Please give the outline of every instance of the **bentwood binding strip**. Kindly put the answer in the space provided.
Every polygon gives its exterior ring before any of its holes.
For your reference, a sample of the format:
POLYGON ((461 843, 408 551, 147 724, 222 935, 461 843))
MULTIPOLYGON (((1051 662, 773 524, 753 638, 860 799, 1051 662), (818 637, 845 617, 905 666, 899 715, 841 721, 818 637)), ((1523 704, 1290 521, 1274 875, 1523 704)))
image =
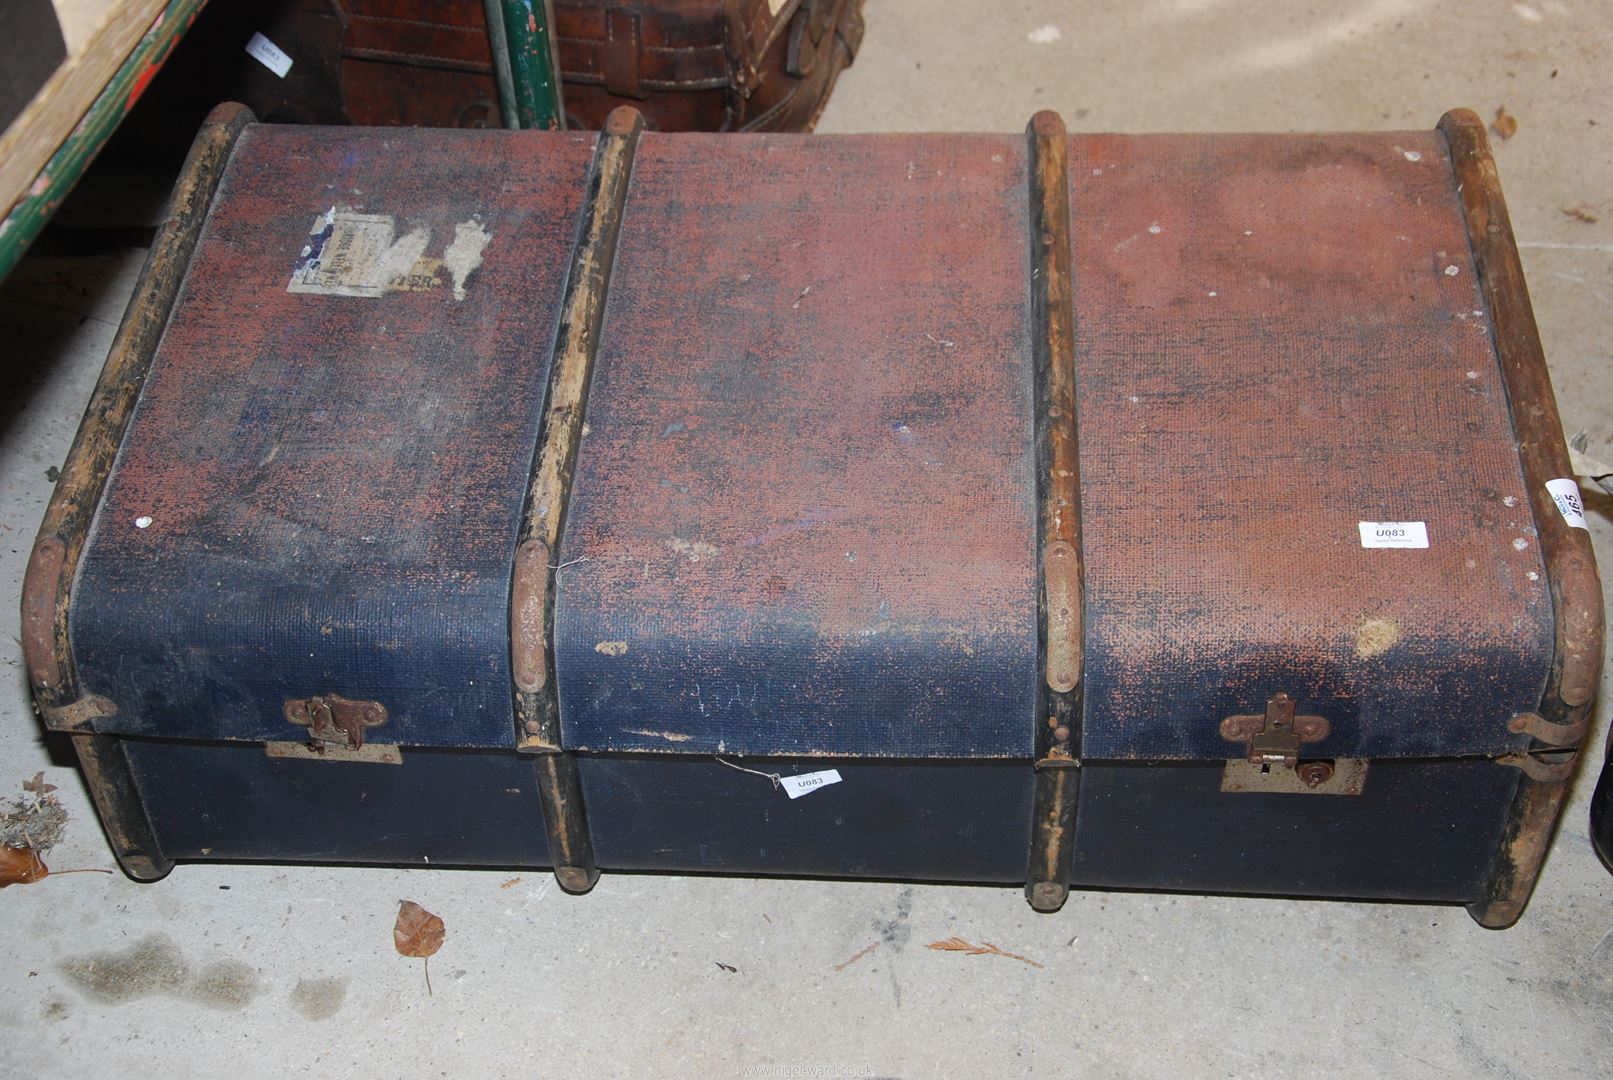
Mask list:
POLYGON ((1073 349, 1073 312, 1067 135, 1061 118, 1045 110, 1034 116, 1027 130, 1029 165, 1034 356, 1037 384, 1037 439, 1042 538, 1040 547, 1043 685, 1036 733, 1037 761, 1035 809, 1026 893, 1035 909, 1055 911, 1067 896, 1079 778, 1083 600, 1081 565, 1080 493, 1073 349))
POLYGON ((1573 476, 1540 339, 1483 121, 1469 110, 1453 110, 1438 124, 1448 143, 1472 251, 1491 316, 1495 343, 1552 596, 1556 654, 1538 713, 1521 713, 1512 720, 1511 729, 1533 736, 1532 750, 1511 753, 1498 760, 1523 771, 1485 900, 1468 906, 1475 919, 1491 928, 1508 927, 1519 918, 1533 890, 1562 805, 1578 751, 1588 732, 1591 706, 1600 677, 1603 642, 1603 597, 1588 530, 1570 527, 1556 507, 1546 482, 1573 476))
POLYGON ((555 872, 563 888, 585 892, 598 877, 583 807, 581 781, 575 758, 562 750, 551 644, 557 551, 583 426, 589 384, 602 324, 612 262, 621 225, 635 150, 644 122, 639 113, 625 106, 612 112, 596 145, 582 229, 566 287, 542 431, 515 555, 510 614, 515 711, 520 748, 541 755, 535 763, 555 872))
POLYGON ((90 787, 121 864, 136 879, 160 878, 172 865, 160 853, 133 784, 122 751, 112 737, 89 734, 95 718, 116 713, 116 704, 81 687, 73 660, 68 623, 75 572, 114 459, 203 228, 213 197, 239 135, 255 118, 240 105, 220 105, 209 116, 181 172, 163 222, 111 349, 83 424, 68 455, 36 539, 24 581, 22 638, 28 676, 47 726, 76 733, 75 744, 90 787))

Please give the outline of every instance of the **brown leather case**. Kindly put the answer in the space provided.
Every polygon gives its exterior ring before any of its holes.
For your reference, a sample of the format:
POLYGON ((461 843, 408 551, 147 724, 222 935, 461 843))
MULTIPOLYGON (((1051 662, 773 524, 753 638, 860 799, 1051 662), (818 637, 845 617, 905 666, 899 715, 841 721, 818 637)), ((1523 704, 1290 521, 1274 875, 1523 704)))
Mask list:
MULTIPOLYGON (((649 128, 667 131, 806 131, 814 127, 840 71, 851 63, 862 36, 861 0, 557 0, 553 13, 568 127, 598 129, 611 108, 627 103, 641 111, 649 128)), ((336 5, 346 23, 339 60, 342 95, 348 119, 361 124, 480 127, 501 125, 483 5, 475 0, 347 0, 336 5)))
POLYGON ((851 64, 863 35, 860 0, 665 0, 623 4, 573 0, 554 5, 568 123, 597 128, 612 107, 628 103, 644 113, 650 127, 661 130, 810 131, 818 119, 840 71, 851 64))
POLYGON ((337 62, 344 111, 352 123, 368 125, 448 127, 496 127, 503 126, 482 0, 327 0, 341 11, 345 27, 337 62))

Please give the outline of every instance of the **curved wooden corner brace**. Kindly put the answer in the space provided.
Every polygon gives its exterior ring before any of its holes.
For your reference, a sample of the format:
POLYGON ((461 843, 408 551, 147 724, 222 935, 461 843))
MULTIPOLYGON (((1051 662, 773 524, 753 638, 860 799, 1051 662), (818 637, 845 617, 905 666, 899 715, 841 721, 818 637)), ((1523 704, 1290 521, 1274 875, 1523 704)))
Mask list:
POLYGON ((1571 526, 1559 510, 1546 482, 1573 476, 1535 318, 1483 121, 1469 109, 1447 112, 1438 125, 1447 140, 1470 244, 1486 301, 1552 600, 1555 628, 1554 658, 1539 710, 1514 718, 1510 730, 1531 735, 1531 749, 1499 758, 1498 763, 1523 770, 1485 896, 1467 909, 1485 927, 1506 928, 1518 920, 1533 890, 1567 792, 1567 783, 1588 727, 1588 716, 1600 678, 1603 644, 1603 598, 1588 531, 1571 526))
POLYGON ((1079 759, 1083 649, 1083 592, 1080 517, 1080 493, 1074 360, 1074 320, 1067 133, 1058 114, 1042 110, 1027 127, 1034 366, 1036 383, 1037 475, 1040 503, 1040 594, 1042 682, 1036 728, 1036 775, 1031 847, 1026 889, 1028 900, 1037 911, 1056 911, 1067 898, 1074 848, 1079 759))
POLYGON ((517 748, 538 755, 534 762, 552 861, 560 885, 570 892, 586 892, 598 878, 583 801, 577 758, 562 748, 552 646, 555 563, 551 555, 559 550, 584 421, 588 393, 638 138, 645 125, 641 115, 630 107, 619 107, 610 114, 596 144, 582 215, 582 225, 566 285, 541 430, 519 532, 512 574, 510 617, 512 674, 517 748))
POLYGON ((216 189, 240 132, 256 119, 241 105, 223 104, 210 112, 183 166, 164 217, 48 505, 25 572, 22 601, 21 630, 25 667, 36 704, 47 728, 73 732, 83 770, 118 858, 131 877, 144 880, 161 877, 172 865, 160 855, 115 737, 93 735, 96 719, 117 714, 117 704, 80 686, 71 646, 69 618, 76 568, 135 404, 201 232, 216 189))
POLYGON ((76 437, 49 502, 25 572, 21 618, 24 658, 30 686, 48 728, 89 732, 98 717, 116 714, 116 704, 85 692, 78 682, 69 635, 70 592, 90 527, 142 385, 206 219, 208 208, 238 135, 255 118, 246 107, 227 103, 212 110, 187 158, 76 437))

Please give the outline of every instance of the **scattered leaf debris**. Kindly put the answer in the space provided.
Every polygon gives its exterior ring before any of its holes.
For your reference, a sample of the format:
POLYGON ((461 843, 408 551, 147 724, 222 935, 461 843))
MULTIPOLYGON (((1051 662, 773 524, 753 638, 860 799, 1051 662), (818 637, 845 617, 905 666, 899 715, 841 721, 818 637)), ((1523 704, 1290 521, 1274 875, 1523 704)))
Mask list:
POLYGON ((722 970, 729 973, 738 973, 738 967, 720 962, 714 961, 717 967, 722 970))
POLYGON ((421 958, 425 963, 425 978, 429 997, 432 993, 429 975, 429 958, 440 950, 445 940, 445 925, 442 919, 412 900, 402 900, 394 928, 394 942, 397 952, 403 956, 421 958))
POLYGON ((951 952, 960 952, 972 955, 996 955, 1016 960, 1041 970, 1043 965, 1022 955, 1004 950, 988 941, 975 945, 959 937, 953 937, 930 943, 926 947, 932 950, 951 952))
POLYGON ((502 883, 499 887, 502 890, 507 890, 518 884, 522 881, 522 877, 518 876, 510 879, 502 883))
POLYGON ((1516 118, 1506 110, 1505 106, 1501 105, 1497 110, 1492 125, 1492 129, 1497 136, 1504 140, 1509 139, 1515 135, 1519 126, 1516 118))
POLYGON ((55 796, 56 786, 45 782, 41 771, 21 785, 27 796, 0 805, 0 845, 29 848, 40 853, 46 853, 59 842, 65 829, 68 815, 55 796))
POLYGON ((858 951, 842 963, 833 966, 833 970, 838 973, 846 969, 871 952, 878 948, 879 942, 876 940, 858 951))
POLYGON ((1590 224, 1598 223, 1600 219, 1599 214, 1591 207, 1585 204, 1580 204, 1575 206, 1562 208, 1562 213, 1571 219, 1590 224))

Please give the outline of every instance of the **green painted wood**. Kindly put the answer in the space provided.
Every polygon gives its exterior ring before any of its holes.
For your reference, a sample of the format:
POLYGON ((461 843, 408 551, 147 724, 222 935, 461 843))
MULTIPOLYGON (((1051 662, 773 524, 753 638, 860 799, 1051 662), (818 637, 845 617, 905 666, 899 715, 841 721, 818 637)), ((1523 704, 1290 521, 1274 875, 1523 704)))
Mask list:
POLYGON ((171 0, 35 180, 26 194, 12 206, 0 226, 0 279, 4 278, 22 257, 166 61, 177 42, 189 28, 207 0, 171 0))
POLYGON ((557 131, 565 126, 561 95, 558 62, 550 30, 553 22, 550 0, 487 0, 490 15, 495 7, 502 10, 505 59, 498 56, 500 42, 498 31, 490 18, 490 37, 495 53, 495 69, 499 76, 501 105, 505 100, 504 75, 507 66, 515 122, 510 122, 511 111, 506 104, 506 126, 557 131))

